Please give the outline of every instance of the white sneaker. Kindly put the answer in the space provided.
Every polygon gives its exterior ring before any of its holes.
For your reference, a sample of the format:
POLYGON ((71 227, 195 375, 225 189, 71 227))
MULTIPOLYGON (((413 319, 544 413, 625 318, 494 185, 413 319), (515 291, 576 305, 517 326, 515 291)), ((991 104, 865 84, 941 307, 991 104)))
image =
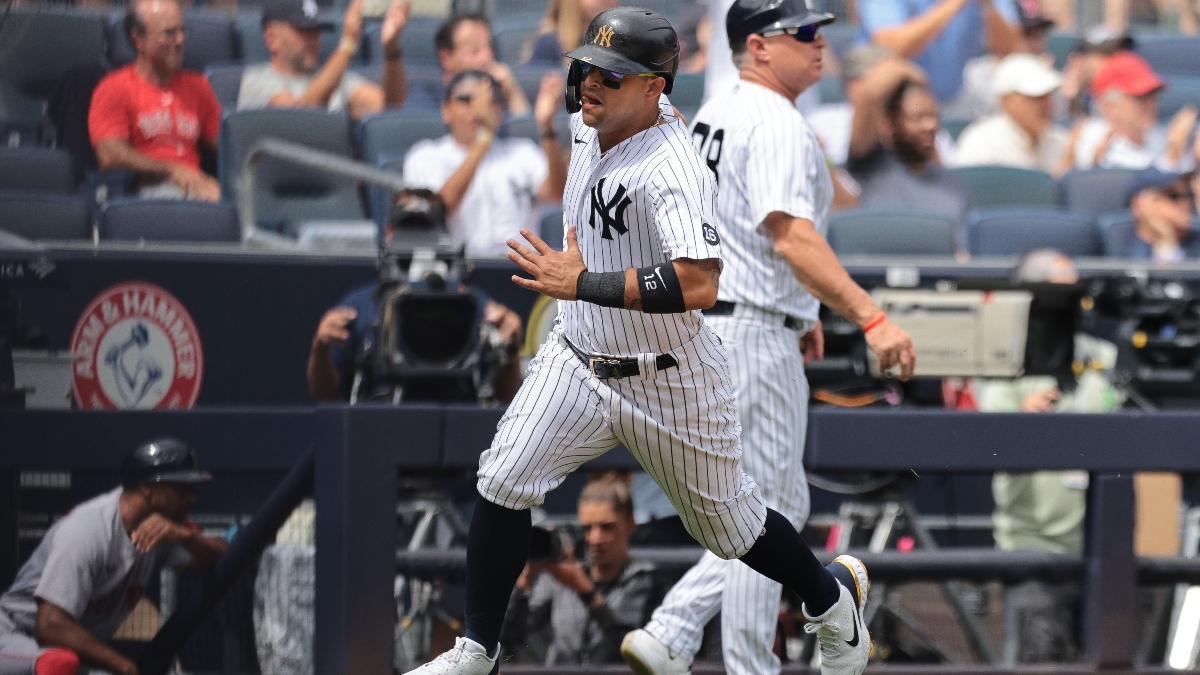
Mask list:
POLYGON ((870 586, 866 568, 858 559, 848 555, 840 555, 828 568, 840 582, 840 596, 838 602, 820 617, 813 617, 803 608, 804 617, 811 622, 804 627, 806 632, 817 636, 821 657, 820 664, 822 675, 861 675, 866 668, 870 650, 870 639, 863 616, 869 594, 870 586))
POLYGON ((626 634, 621 645, 621 656, 637 675, 690 675, 690 663, 686 662, 681 655, 673 653, 669 648, 644 629, 637 629, 626 634))
POLYGON ((498 664, 496 659, 488 658, 486 651, 482 646, 472 640, 462 637, 458 637, 452 649, 440 655, 432 661, 406 673, 405 675, 498 675, 498 664))

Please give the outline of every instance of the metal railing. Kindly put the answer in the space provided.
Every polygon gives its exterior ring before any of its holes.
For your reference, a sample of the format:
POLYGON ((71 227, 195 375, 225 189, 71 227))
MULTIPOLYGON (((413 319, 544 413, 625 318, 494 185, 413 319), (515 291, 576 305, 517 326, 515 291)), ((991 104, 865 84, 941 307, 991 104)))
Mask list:
POLYGON ((403 189, 405 185, 400 174, 388 171, 332 153, 314 149, 304 145, 275 138, 267 137, 258 141, 247 154, 237 178, 237 207, 243 241, 271 239, 271 235, 258 229, 255 203, 257 168, 262 159, 268 157, 306 168, 396 191, 403 189))

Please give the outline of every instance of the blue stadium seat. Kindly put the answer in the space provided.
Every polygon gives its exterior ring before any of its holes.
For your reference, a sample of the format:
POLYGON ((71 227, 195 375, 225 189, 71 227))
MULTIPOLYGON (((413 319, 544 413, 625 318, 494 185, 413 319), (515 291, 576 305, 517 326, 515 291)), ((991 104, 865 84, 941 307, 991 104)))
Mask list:
POLYGON ((1116 257, 1128 249, 1128 245, 1134 235, 1135 220, 1131 212, 1124 210, 1102 214, 1098 219, 1098 227, 1103 243, 1103 251, 1105 256, 1116 257))
POLYGON ((206 75, 214 92, 224 111, 228 112, 236 109, 244 66, 235 64, 210 66, 206 69, 206 75))
POLYGON ((82 198, 71 195, 60 195, 46 192, 0 191, 0 229, 30 240, 92 240, 92 224, 87 202, 82 198))
POLYGON ((0 48, 3 52, 4 61, 0 68, 0 84, 7 84, 29 98, 48 99, 65 73, 73 69, 103 63, 105 58, 106 31, 103 17, 94 14, 68 13, 38 7, 39 11, 11 10, 0 28, 0 48))
POLYGON ((959 136, 974 120, 961 118, 949 118, 941 120, 941 127, 948 132, 953 139, 957 140, 959 136))
POLYGON ((1108 212, 1125 208, 1126 204, 1126 192, 1132 176, 1137 171, 1130 169, 1101 168, 1095 169, 1070 171, 1060 179, 1061 204, 1070 210, 1087 213, 1095 217, 1108 212))
POLYGON ((818 84, 818 88, 822 104, 840 103, 846 101, 844 86, 841 77, 836 75, 826 74, 822 78, 818 84))
POLYGON ((1064 68, 1070 55, 1079 41, 1080 36, 1073 33, 1064 33, 1052 32, 1047 38, 1047 51, 1053 55, 1055 60, 1054 68, 1060 71, 1064 68))
MULTIPOLYGON (((349 118, 345 115, 314 110, 269 108, 232 112, 224 117, 220 139, 219 166, 223 193, 230 199, 235 199, 237 181, 249 152, 260 139, 270 137, 301 144, 348 158, 352 157, 349 118)), ((363 207, 355 181, 307 169, 264 157, 257 167, 255 203, 258 223, 265 228, 279 230, 290 224, 310 220, 355 220, 364 218, 363 207)))
POLYGON ((660 14, 666 18, 674 25, 678 25, 679 20, 684 11, 693 4, 693 0, 637 0, 637 2, 625 3, 634 6, 641 7, 652 10, 660 14))
POLYGON ((1159 118, 1165 123, 1181 108, 1186 105, 1200 106, 1200 76, 1177 76, 1166 76, 1167 87, 1159 96, 1159 118))
POLYGON ((949 218, 939 214, 929 214, 881 209, 857 209, 834 213, 830 219, 827 240, 837 255, 953 255, 956 251, 954 224, 949 218))
MULTIPOLYGON (((385 222, 389 216, 395 192, 372 186, 368 191, 371 216, 376 223, 382 233, 385 222)), ((403 173, 403 158, 382 163, 379 168, 401 174, 403 173)))
POLYGON ((1069 256, 1092 256, 1100 254, 1101 248, 1098 232, 1093 218, 1087 214, 1051 208, 1010 207, 976 211, 968 218, 967 231, 970 252, 974 255, 1020 255, 1039 248, 1053 248, 1069 256))
POLYGON ((101 210, 99 222, 99 235, 101 240, 126 241, 241 242, 241 233, 235 207, 229 202, 214 203, 180 200, 121 199, 106 203, 101 210))
POLYGON ((538 23, 546 13, 547 5, 546 0, 494 0, 491 16, 498 20, 519 20, 534 24, 538 23))
POLYGON ((412 145, 422 139, 439 137, 447 133, 440 112, 410 112, 402 109, 398 111, 386 111, 366 118, 360 124, 360 135, 363 161, 378 165, 389 161, 402 160, 412 145))
POLYGON ((703 100, 705 75, 701 73, 686 74, 682 73, 676 77, 672 90, 668 97, 672 104, 688 118, 689 122, 698 110, 703 100))
POLYGON ((27 95, 11 84, 0 82, 0 144, 11 147, 49 145, 54 134, 53 125, 44 113, 45 102, 27 95))
MULTIPOLYGON (((536 143, 540 142, 539 134, 534 116, 530 114, 508 119, 501 127, 500 133, 509 137, 529 139, 536 143)), ((553 122, 560 143, 567 147, 564 142, 569 142, 568 138, 570 131, 570 116, 564 112, 555 116, 553 122)))
POLYGON ((35 147, 17 147, 15 148, 0 148, 0 190, 12 190, 49 192, 63 194, 73 194, 75 187, 71 154, 63 150, 35 147))
POLYGON ((562 250, 564 234, 563 215, 563 210, 560 208, 555 208, 543 214, 540 219, 539 228, 539 236, 550 246, 556 250, 562 250))
POLYGON ((1169 76, 1175 75, 1200 76, 1200 37, 1177 35, 1156 35, 1152 36, 1138 36, 1136 50, 1160 75, 1169 76))
POLYGON ((844 59, 846 55, 858 42, 858 26, 840 20, 836 23, 822 26, 820 32, 826 39, 830 48, 839 60, 844 59))
POLYGON ((536 23, 520 22, 514 25, 506 21, 504 25, 497 24, 493 28, 496 59, 500 61, 514 66, 524 63, 523 53, 525 45, 537 29, 536 23))
POLYGON ((512 69, 514 75, 526 96, 531 106, 535 103, 537 95, 540 89, 541 82, 546 73, 553 69, 546 66, 533 64, 534 65, 527 65, 517 66, 512 69))
POLYGON ((962 179, 971 208, 982 208, 1011 205, 1054 206, 1058 204, 1058 186, 1050 175, 1042 171, 999 166, 972 166, 952 169, 962 179))
MULTIPOLYGON (((236 62, 240 57, 234 21, 229 15, 202 10, 189 10, 183 14, 187 34, 182 67, 203 72, 210 65, 236 62)), ((135 60, 135 53, 124 32, 122 15, 112 17, 109 23, 109 59, 115 66, 122 66, 135 60)))
POLYGON ((422 18, 411 18, 400 37, 400 44, 406 64, 439 66, 434 39, 437 30, 445 20, 440 19, 420 17, 422 18))

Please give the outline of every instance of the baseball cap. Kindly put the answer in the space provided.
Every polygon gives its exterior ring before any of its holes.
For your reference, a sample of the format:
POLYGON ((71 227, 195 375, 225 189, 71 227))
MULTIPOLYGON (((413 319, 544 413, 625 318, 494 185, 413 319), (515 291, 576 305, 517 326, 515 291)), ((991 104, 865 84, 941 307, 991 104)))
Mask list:
POLYGON ((883 59, 895 56, 895 52, 887 47, 873 43, 869 43, 852 48, 846 55, 842 63, 842 76, 843 82, 850 82, 864 77, 868 71, 883 59))
POLYGON ((726 15, 726 32, 730 44, 734 45, 744 42, 749 35, 770 30, 799 27, 810 25, 825 25, 836 21, 836 17, 831 14, 814 10, 810 0, 735 0, 726 15))
POLYGON ((1111 90, 1115 89, 1132 96, 1142 96, 1164 88, 1166 84, 1143 58, 1131 52, 1120 52, 1107 58, 1095 74, 1092 85, 1092 96, 1099 97, 1111 90))
POLYGON ((163 437, 143 444, 127 455, 121 464, 121 479, 123 487, 131 487, 144 483, 170 482, 187 483, 200 483, 209 481, 212 477, 209 472, 198 469, 194 451, 181 440, 169 437, 163 437))
POLYGON ((1015 93, 1032 97, 1040 97, 1052 92, 1062 85, 1062 77, 1038 57, 1031 54, 1011 54, 1000 61, 993 74, 993 91, 998 96, 1010 93, 1015 93))
POLYGON ((1135 45, 1133 38, 1126 33, 1117 31, 1101 23, 1088 30, 1082 39, 1076 44, 1074 51, 1082 53, 1091 53, 1095 52, 1107 54, 1114 54, 1120 51, 1133 49, 1135 45))
POLYGON ((1130 203, 1135 196, 1146 189, 1164 190, 1170 187, 1183 178, 1190 177, 1190 173, 1167 172, 1155 167, 1150 167, 1137 172, 1131 177, 1126 194, 1126 204, 1130 203))
POLYGON ((1045 16, 1042 12, 1037 0, 1020 0, 1017 4, 1017 8, 1021 26, 1024 30, 1047 29, 1055 26, 1054 22, 1045 16))
POLYGON ((299 30, 306 30, 315 28, 323 30, 331 30, 334 26, 333 22, 319 20, 318 15, 318 8, 315 0, 267 0, 263 5, 263 25, 273 21, 284 21, 299 30))

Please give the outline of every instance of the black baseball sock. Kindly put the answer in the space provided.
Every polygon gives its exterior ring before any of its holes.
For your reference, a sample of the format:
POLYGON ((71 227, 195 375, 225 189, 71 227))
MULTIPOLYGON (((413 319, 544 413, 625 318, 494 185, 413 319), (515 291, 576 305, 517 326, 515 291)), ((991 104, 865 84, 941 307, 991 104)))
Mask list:
POLYGON ((467 546, 467 568, 465 614, 466 637, 480 644, 492 655, 496 652, 507 608, 513 588, 527 561, 532 530, 530 509, 515 510, 499 506, 482 497, 477 500, 469 530, 467 546))
POLYGON ((776 511, 768 509, 763 533, 741 560, 757 572, 788 587, 802 599, 810 616, 816 617, 823 614, 838 601, 840 594, 839 581, 820 563, 797 531, 787 519, 776 511))

